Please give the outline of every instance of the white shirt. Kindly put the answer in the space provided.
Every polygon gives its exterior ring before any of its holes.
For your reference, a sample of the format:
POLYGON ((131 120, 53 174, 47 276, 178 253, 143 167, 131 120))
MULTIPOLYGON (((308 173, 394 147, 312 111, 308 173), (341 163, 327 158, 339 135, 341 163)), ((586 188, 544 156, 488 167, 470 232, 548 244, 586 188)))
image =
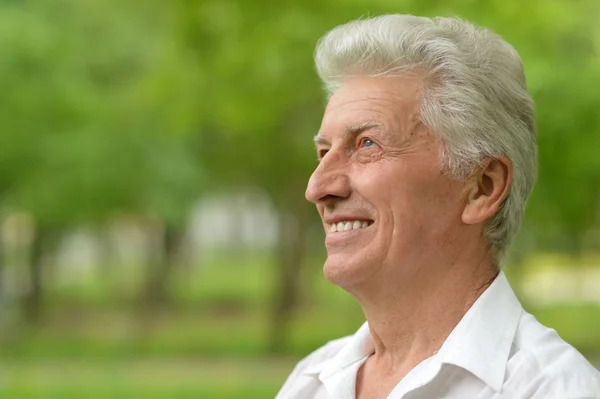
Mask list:
MULTIPOLYGON (((419 364, 399 382, 387 398, 392 399, 576 399, 600 399, 600 373, 576 350, 560 338, 555 331, 543 326, 530 314, 525 312, 510 286, 504 274, 500 273, 487 290, 480 296, 451 333, 437 353, 419 364)), ((329 342, 300 362, 288 378, 276 399, 355 399, 356 374, 360 367, 374 351, 367 322, 354 335, 329 342)))

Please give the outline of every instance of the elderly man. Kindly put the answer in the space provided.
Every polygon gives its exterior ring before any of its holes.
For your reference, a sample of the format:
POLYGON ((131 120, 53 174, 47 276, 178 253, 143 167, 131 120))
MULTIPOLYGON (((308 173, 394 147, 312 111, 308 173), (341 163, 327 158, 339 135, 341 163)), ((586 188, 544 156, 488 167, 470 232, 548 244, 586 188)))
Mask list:
POLYGON ((501 270, 503 255, 518 229, 536 176, 536 142, 533 103, 527 91, 521 60, 513 47, 491 32, 454 18, 425 18, 406 15, 389 15, 352 22, 334 29, 320 40, 316 53, 317 70, 331 96, 315 141, 320 162, 309 181, 305 197, 316 204, 326 232, 327 259, 323 268, 327 280, 352 294, 362 307, 368 321, 352 336, 329 342, 299 363, 279 393, 277 399, 361 399, 440 398, 567 399, 600 398, 600 374, 571 346, 524 311, 501 270))

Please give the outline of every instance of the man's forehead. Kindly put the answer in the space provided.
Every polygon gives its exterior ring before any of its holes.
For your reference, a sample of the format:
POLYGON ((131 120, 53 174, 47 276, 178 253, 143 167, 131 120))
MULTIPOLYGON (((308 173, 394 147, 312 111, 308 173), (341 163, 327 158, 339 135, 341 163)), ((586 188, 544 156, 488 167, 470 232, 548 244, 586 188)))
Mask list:
POLYGON ((362 78, 357 78, 344 83, 331 97, 324 114, 319 133, 314 139, 317 144, 330 141, 334 136, 343 135, 349 137, 370 129, 384 127, 388 130, 404 124, 402 120, 412 120, 418 112, 418 80, 414 76, 408 77, 390 76, 392 77, 362 78))
POLYGON ((360 106, 363 102, 371 102, 383 105, 388 104, 401 104, 412 103, 418 100, 422 79, 414 75, 408 75, 405 76, 356 77, 348 80, 341 84, 339 88, 333 93, 328 102, 326 112, 334 109, 340 106, 356 104, 360 106))
POLYGON ((324 113, 323 124, 338 123, 343 122, 347 125, 358 122, 355 118, 366 119, 384 119, 400 113, 409 113, 417 108, 419 100, 419 84, 415 78, 405 77, 379 77, 375 78, 357 78, 345 83, 331 96, 324 113), (352 122, 346 121, 353 118, 352 122))

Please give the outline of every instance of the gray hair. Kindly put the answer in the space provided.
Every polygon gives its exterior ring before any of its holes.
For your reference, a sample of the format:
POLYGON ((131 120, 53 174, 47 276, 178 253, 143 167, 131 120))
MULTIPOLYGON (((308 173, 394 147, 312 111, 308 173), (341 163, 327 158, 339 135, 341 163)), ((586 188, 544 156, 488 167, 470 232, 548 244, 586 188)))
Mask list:
POLYGON ((490 244, 492 253, 499 267, 511 240, 517 232, 523 218, 526 202, 535 182, 537 163, 536 129, 533 102, 527 90, 522 62, 516 50, 499 36, 490 31, 456 18, 430 18, 407 15, 385 15, 369 19, 353 21, 335 28, 326 34, 318 43, 315 55, 316 69, 330 96, 351 76, 380 76, 397 75, 410 70, 420 69, 428 73, 420 92, 420 117, 423 123, 441 138, 443 145, 440 162, 444 170, 453 178, 465 179, 487 159, 503 157, 510 159, 513 168, 512 185, 507 197, 496 213, 486 224, 485 239, 490 244))

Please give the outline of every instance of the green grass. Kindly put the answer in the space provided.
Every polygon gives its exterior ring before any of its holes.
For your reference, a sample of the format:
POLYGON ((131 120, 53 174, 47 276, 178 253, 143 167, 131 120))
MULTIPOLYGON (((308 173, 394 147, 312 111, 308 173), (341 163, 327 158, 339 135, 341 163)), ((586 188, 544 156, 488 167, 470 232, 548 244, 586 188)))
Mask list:
MULTIPOLYGON (((0 338, 0 358, 79 357, 115 358, 133 356, 153 357, 158 356, 263 356, 269 344, 269 317, 265 310, 249 309, 234 315, 221 315, 200 310, 196 312, 192 309, 174 310, 152 316, 152 320, 140 320, 134 315, 115 309, 112 315, 108 310, 98 311, 92 310, 79 314, 66 310, 61 314, 55 313, 54 318, 37 327, 19 331, 11 338, 4 336, 0 338)), ((288 329, 288 355, 303 356, 330 340, 353 333, 363 322, 363 317, 358 307, 335 308, 320 306, 311 306, 296 314, 288 329)))
MULTIPOLYGON (((274 295, 275 269, 269 257, 260 255, 244 257, 207 257, 204 264, 189 274, 181 273, 171 288, 174 300, 172 308, 157 309, 151 314, 139 313, 132 299, 139 288, 131 276, 121 281, 99 281, 94 277, 84 284, 49 292, 47 317, 41 325, 0 334, 0 399, 107 398, 233 398, 268 398, 274 396, 298 359, 332 339, 353 333, 365 320, 360 308, 348 294, 326 282, 316 261, 309 264, 302 276, 303 292, 299 309, 294 313, 287 335, 287 358, 266 357, 269 340, 269 313, 274 295)), ((600 366, 600 304, 562 304, 528 309, 544 324, 557 330, 562 337, 590 357, 596 366, 600 366)))
POLYGON ((140 397, 157 399, 162 398, 263 398, 274 397, 296 360, 258 359, 251 361, 247 359, 211 359, 165 358, 163 359, 124 359, 117 361, 100 361, 96 359, 62 360, 49 360, 0 362, 0 398, 41 398, 45 399, 64 398, 135 398, 140 397))

